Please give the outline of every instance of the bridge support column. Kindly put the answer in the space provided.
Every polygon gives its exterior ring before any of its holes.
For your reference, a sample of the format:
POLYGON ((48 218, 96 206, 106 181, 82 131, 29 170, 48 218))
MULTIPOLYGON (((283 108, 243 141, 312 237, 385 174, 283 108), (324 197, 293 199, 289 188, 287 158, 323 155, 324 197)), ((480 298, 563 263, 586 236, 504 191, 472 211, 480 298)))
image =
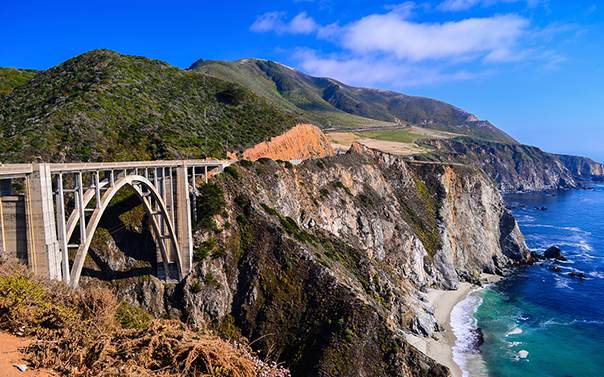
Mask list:
POLYGON ((27 215, 28 243, 28 261, 34 273, 54 279, 61 279, 61 256, 56 235, 56 227, 53 200, 53 193, 50 166, 47 164, 33 164, 33 172, 27 182, 27 204, 26 211, 27 215))
POLYGON ((193 242, 192 235, 191 212, 191 205, 188 180, 187 167, 185 163, 177 167, 176 174, 176 230, 179 247, 183 275, 191 271, 193 259, 193 242))

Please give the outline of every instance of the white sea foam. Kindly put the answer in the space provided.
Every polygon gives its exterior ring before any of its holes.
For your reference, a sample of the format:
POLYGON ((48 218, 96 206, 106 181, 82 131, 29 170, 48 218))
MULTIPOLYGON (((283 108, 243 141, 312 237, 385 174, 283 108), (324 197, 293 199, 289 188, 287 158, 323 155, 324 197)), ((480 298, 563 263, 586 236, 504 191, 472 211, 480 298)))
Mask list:
POLYGON ((529 353, 527 350, 519 350, 517 354, 518 358, 522 359, 526 359, 528 357, 529 353))
POLYGON ((480 289, 476 289, 469 294, 466 298, 455 306, 451 313, 451 326, 456 338, 456 343, 453 349, 453 359, 463 372, 463 377, 487 377, 488 374, 485 363, 481 356, 480 352, 474 349, 474 346, 476 341, 475 337, 478 329, 475 314, 478 308, 482 303, 480 289))
POLYGON ((522 225, 525 223, 531 223, 535 221, 536 220, 534 216, 523 214, 521 214, 516 216, 517 221, 522 225))
POLYGON ((572 286, 571 288, 569 284, 569 279, 565 277, 563 277, 556 275, 554 279, 555 279, 555 287, 559 289, 568 289, 572 290, 572 286))
POLYGON ((523 332, 524 331, 520 328, 519 327, 515 327, 507 333, 506 332, 506 337, 516 335, 522 334, 523 332))
POLYGON ((558 226, 547 224, 542 224, 529 223, 525 224, 522 224, 522 226, 532 228, 538 228, 555 229, 560 230, 587 235, 591 235, 591 233, 584 230, 578 227, 566 226, 558 226))
POLYGON ((589 272, 588 275, 594 278, 600 279, 604 279, 604 272, 596 271, 591 271, 593 272, 589 272))
POLYGON ((517 320, 522 321, 526 321, 530 318, 521 314, 520 314, 515 317, 516 319, 517 320))
POLYGON ((565 322, 563 322, 557 321, 553 319, 551 319, 544 322, 539 325, 540 328, 545 328, 553 326, 570 326, 578 324, 600 325, 604 325, 604 321, 600 320, 595 320, 575 319, 571 321, 565 322))
POLYGON ((578 227, 561 227, 560 229, 574 232, 579 233, 581 233, 587 235, 591 235, 591 233, 582 229, 578 227))

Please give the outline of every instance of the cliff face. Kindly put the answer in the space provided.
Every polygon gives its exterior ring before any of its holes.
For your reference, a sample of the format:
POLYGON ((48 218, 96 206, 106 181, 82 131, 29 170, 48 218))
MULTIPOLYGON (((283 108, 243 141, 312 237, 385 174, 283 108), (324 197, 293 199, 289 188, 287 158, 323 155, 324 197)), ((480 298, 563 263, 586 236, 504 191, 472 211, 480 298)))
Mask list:
MULTIPOLYGON (((216 183, 224 192, 224 209, 210 219, 203 207, 198 210, 201 227, 195 234, 198 260, 195 270, 179 290, 182 316, 187 322, 212 324, 222 331, 240 333, 253 340, 260 351, 270 354, 290 367, 294 375, 341 376, 446 376, 448 371, 407 344, 403 335, 410 332, 429 337, 438 328, 421 292, 429 287, 455 287, 460 280, 475 281, 481 272, 500 273, 502 269, 528 259, 528 253, 521 234, 491 181, 479 170, 458 166, 427 163, 409 163, 400 158, 355 145, 347 155, 307 161, 298 166, 266 160, 253 164, 241 163, 216 179, 216 183)), ((203 190, 198 202, 222 202, 203 190)))
MULTIPOLYGON (((506 209, 493 182, 480 170, 459 165, 409 161, 355 144, 347 154, 322 159, 308 160, 297 166, 269 160, 243 161, 230 167, 209 184, 201 187, 198 199, 194 271, 180 284, 166 284, 153 277, 127 277, 113 284, 120 298, 141 304, 157 316, 171 316, 195 325, 208 325, 229 338, 242 335, 250 339, 261 354, 283 362, 297 376, 449 376, 449 371, 418 351, 405 341, 407 333, 429 337, 440 330, 422 292, 431 287, 453 288, 461 281, 476 281, 481 272, 500 273, 507 267, 529 260, 528 251, 514 219, 506 209)), ((97 253, 98 259, 111 259, 110 253, 97 253)))
POLYGON ((327 137, 321 131, 318 127, 308 124, 299 124, 279 136, 274 137, 269 141, 263 142, 243 152, 243 157, 248 160, 254 161, 261 158, 268 158, 276 160, 302 160, 313 157, 324 157, 334 155, 334 151, 327 137))
POLYGON ((589 158, 565 155, 558 155, 559 158, 566 167, 577 177, 585 178, 596 177, 604 177, 604 165, 596 162, 589 158))
POLYGON ((576 187, 576 182, 572 173, 558 156, 544 152, 538 148, 524 145, 517 145, 496 143, 466 139, 447 139, 445 140, 427 140, 422 142, 423 145, 434 148, 435 152, 427 156, 428 159, 443 161, 458 162, 474 166, 478 166, 497 183, 498 188, 504 192, 527 191, 538 191, 576 187))

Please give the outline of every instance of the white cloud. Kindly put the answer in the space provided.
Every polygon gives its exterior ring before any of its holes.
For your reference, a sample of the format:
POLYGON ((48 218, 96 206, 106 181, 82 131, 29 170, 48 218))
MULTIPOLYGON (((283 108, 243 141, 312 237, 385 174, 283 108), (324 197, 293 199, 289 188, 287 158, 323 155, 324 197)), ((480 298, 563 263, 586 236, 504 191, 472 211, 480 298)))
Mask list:
POLYGON ((465 80, 481 77, 492 73, 492 69, 480 72, 473 72, 465 70, 445 69, 441 67, 428 67, 399 61, 395 59, 374 57, 362 57, 347 56, 341 57, 336 55, 322 56, 313 50, 299 49, 295 55, 302 70, 314 76, 334 78, 351 85, 372 86, 407 87, 465 80))
POLYGON ((397 58, 418 61, 432 59, 459 58, 470 55, 481 54, 488 56, 508 56, 513 55, 518 41, 526 31, 529 25, 529 21, 521 17, 513 15, 496 16, 489 18, 473 18, 442 23, 417 23, 408 21, 396 13, 370 15, 348 26, 341 40, 343 47, 358 53, 372 53, 376 52, 395 55, 397 58))
POLYGON ((268 12, 258 17, 255 22, 251 25, 250 29, 255 32, 275 32, 281 34, 285 33, 298 34, 309 34, 319 30, 319 25, 315 22, 313 18, 308 16, 307 12, 301 12, 288 22, 285 20, 287 15, 283 12, 268 12))
POLYGON ((476 6, 481 6, 485 7, 494 5, 498 3, 507 3, 526 2, 527 6, 531 8, 535 7, 540 4, 543 0, 444 0, 439 4, 437 8, 442 11, 461 11, 470 9, 476 6))
MULTIPOLYGON (((555 69, 565 60, 564 56, 548 49, 547 45, 561 34, 567 34, 577 28, 572 25, 554 24, 540 28, 533 26, 529 19, 515 14, 506 14, 441 22, 423 22, 415 20, 420 6, 409 1, 401 4, 388 7, 384 13, 371 14, 346 24, 334 23, 326 25, 320 25, 304 11, 289 20, 284 13, 274 12, 261 15, 251 27, 252 31, 298 34, 312 34, 324 43, 331 43, 335 48, 329 55, 316 50, 298 49, 294 57, 304 71, 314 75, 332 77, 354 85, 409 86, 422 85, 471 79, 493 73, 504 65, 540 64, 544 70, 555 69)), ((513 0, 447 0, 486 4, 490 1, 517 1, 513 0)), ((533 3, 545 0, 521 0, 533 3)))

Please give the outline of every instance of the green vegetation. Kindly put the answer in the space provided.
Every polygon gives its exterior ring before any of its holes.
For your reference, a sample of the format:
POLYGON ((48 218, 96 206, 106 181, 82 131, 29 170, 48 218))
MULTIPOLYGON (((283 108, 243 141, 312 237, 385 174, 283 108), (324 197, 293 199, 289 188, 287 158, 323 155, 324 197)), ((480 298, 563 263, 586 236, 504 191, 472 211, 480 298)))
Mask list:
MULTIPOLYGON (((438 223, 440 216, 439 212, 441 204, 440 193, 435 189, 428 188, 427 183, 416 177, 414 180, 416 192, 408 194, 411 196, 403 201, 403 208, 406 216, 405 219, 412 228, 414 232, 421 241, 430 257, 433 258, 442 245, 438 223)), ((436 178, 436 173, 432 175, 436 178)))
POLYGON ((27 70, 11 68, 0 68, 0 101, 4 95, 5 96, 11 93, 15 88, 23 85, 35 76, 36 72, 35 70, 27 70))
POLYGON ((214 275, 213 273, 209 272, 204 275, 204 283, 213 287, 216 289, 220 289, 222 286, 218 280, 214 275))
POLYGON ((139 307, 128 303, 122 300, 118 305, 116 309, 116 319, 124 328, 129 329, 138 329, 143 330, 148 329, 153 317, 139 307))
MULTIPOLYGON (((308 120, 325 128, 343 130, 377 126, 381 128, 404 125, 413 125, 438 130, 467 135, 476 138, 511 143, 516 143, 512 138, 486 121, 471 121, 469 113, 443 102, 427 98, 410 96, 390 91, 350 87, 333 79, 312 77, 275 62, 255 59, 245 59, 234 62, 216 61, 199 61, 192 65, 191 70, 204 73, 242 85, 261 97, 282 108, 295 113, 308 120)), ((387 138, 394 137, 386 134, 387 138)))
POLYGON ((327 127, 358 127, 378 124, 385 125, 389 123, 350 114, 335 107, 321 97, 321 90, 305 76, 275 62, 252 59, 245 59, 237 62, 216 61, 212 60, 206 61, 201 60, 193 64, 189 69, 242 85, 280 108, 296 114, 309 121, 327 127))
POLYGON ((214 182, 208 182, 199 187, 199 196, 197 200, 197 208, 198 224, 205 227, 212 227, 213 223, 212 219, 216 215, 220 214, 224 211, 225 205, 224 193, 221 187, 214 182))
POLYGON ((129 231, 135 231, 140 229, 146 214, 143 203, 125 212, 124 212, 119 215, 119 219, 129 231))
POLYGON ((232 166, 228 166, 224 169, 224 173, 228 174, 229 175, 235 179, 239 179, 240 178, 240 174, 237 168, 236 167, 231 165, 232 166))
POLYGON ((194 280, 190 287, 190 289, 191 293, 196 294, 202 291, 202 286, 199 280, 194 280))
POLYGON ((217 242, 215 237, 212 237, 207 240, 202 242, 194 251, 193 259, 197 262, 201 261, 214 253, 217 248, 217 242))
POLYGON ((369 290, 369 282, 366 274, 363 270, 362 256, 359 251, 338 240, 320 233, 312 233, 299 227, 295 220, 290 217, 284 216, 274 209, 263 203, 261 205, 266 213, 277 218, 283 230, 288 234, 292 236, 298 241, 308 244, 316 248, 323 250, 324 255, 331 260, 340 263, 356 277, 365 290, 369 290))
POLYGON ((180 70, 162 62, 141 57, 127 56, 104 50, 97 50, 78 56, 39 74, 27 82, 15 88, 10 95, 0 99, 0 162, 24 162, 38 158, 45 161, 80 161, 200 158, 205 156, 224 157, 227 150, 241 150, 281 133, 296 123, 296 115, 279 108, 238 85, 197 72, 180 70))
POLYGON ((312 235, 304 230, 299 228, 295 220, 290 217, 286 217, 282 215, 274 209, 263 203, 261 205, 265 212, 270 215, 278 218, 280 224, 284 231, 288 234, 294 236, 298 240, 302 242, 313 242, 315 241, 312 235))
POLYGON ((254 377, 265 373, 269 375, 282 375, 284 371, 273 368, 252 357, 251 350, 243 340, 236 345, 202 331, 194 331, 179 321, 154 319, 141 309, 125 302, 119 302, 109 290, 98 288, 85 288, 74 291, 61 283, 35 278, 22 266, 0 262, 0 330, 11 331, 22 328, 26 335, 35 338, 24 350, 32 367, 49 369, 58 375, 80 376, 103 375, 151 375, 161 371, 161 375, 174 376, 254 377))
POLYGON ((346 186, 340 181, 336 181, 333 183, 336 188, 344 190, 348 195, 352 195, 350 189, 346 186))

